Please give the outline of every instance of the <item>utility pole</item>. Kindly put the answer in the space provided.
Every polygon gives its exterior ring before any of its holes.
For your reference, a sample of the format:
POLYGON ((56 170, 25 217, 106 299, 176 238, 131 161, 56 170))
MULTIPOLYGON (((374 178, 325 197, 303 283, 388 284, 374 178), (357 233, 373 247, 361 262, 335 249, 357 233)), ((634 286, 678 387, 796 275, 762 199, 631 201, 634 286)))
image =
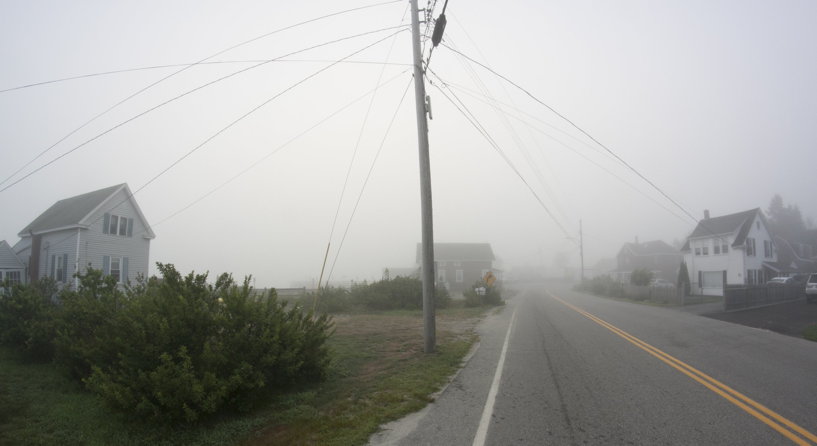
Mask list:
POLYGON ((580 279, 580 283, 584 283, 584 269, 585 271, 584 265, 583 242, 582 220, 580 218, 580 242, 579 246, 580 250, 581 268, 580 279))
POLYGON ((436 342, 434 282, 433 225, 428 130, 426 115, 426 95, 425 91, 420 40, 418 0, 410 0, 415 92, 419 153, 421 202, 422 242, 421 246, 424 332, 424 351, 429 354, 435 351, 436 342))

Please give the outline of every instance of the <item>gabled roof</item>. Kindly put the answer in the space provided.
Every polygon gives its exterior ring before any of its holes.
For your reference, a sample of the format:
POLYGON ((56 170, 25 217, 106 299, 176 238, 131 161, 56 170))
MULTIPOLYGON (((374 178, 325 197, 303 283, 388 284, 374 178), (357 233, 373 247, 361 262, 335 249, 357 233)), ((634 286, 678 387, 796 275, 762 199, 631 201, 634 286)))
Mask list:
MULTIPOLYGON (((490 243, 434 243, 434 257, 435 261, 494 261, 495 259, 490 243)), ((417 263, 421 263, 422 245, 417 243, 416 258, 417 263)))
POLYGON ((760 208, 727 215, 705 219, 700 221, 680 251, 689 251, 690 247, 689 240, 699 238, 706 238, 733 234, 737 233, 732 246, 739 246, 743 245, 756 215, 759 215, 761 219, 768 228, 766 221, 760 208))
POLYGON ((17 255, 10 245, 3 239, 0 243, 0 269, 21 269, 25 268, 25 264, 17 255))
POLYGON ((680 255, 677 250, 667 243, 660 240, 651 241, 642 243, 625 243, 623 246, 621 251, 628 251, 636 256, 676 255, 680 255))
POLYGON ((804 259, 798 256, 788 241, 777 235, 773 238, 778 258, 778 262, 764 262, 765 265, 778 272, 797 273, 809 273, 817 271, 817 262, 811 259, 804 259))
POLYGON ((146 228, 146 236, 153 239, 155 236, 144 217, 127 184, 123 183, 118 185, 101 189, 58 201, 41 214, 17 234, 21 237, 78 227, 87 227, 94 222, 89 219, 101 208, 106 205, 112 208, 121 203, 110 201, 119 191, 124 191, 146 228))

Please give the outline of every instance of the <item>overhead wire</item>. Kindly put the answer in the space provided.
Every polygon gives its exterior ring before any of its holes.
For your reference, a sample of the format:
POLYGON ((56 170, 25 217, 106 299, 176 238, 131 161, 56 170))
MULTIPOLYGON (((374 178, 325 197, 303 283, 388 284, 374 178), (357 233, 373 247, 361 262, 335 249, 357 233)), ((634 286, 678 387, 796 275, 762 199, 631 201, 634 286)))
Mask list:
MULTIPOLYGON (((32 84, 23 85, 0 90, 0 94, 16 90, 81 79, 95 77, 99 77, 132 72, 156 70, 184 67, 188 68, 198 66, 256 63, 263 62, 269 59, 245 59, 243 60, 221 60, 205 62, 194 62, 147 66, 92 73, 45 81, 32 84)), ((326 59, 278 59, 273 62, 281 63, 288 62, 321 63, 325 63, 331 61, 326 59)), ((343 63, 354 64, 372 64, 377 65, 384 64, 384 62, 355 60, 343 61, 343 63)), ((412 66, 408 63, 392 62, 385 64, 389 65, 412 66)))
POLYGON ((331 278, 347 235, 365 190, 377 161, 378 160, 399 111, 414 79, 410 79, 397 106, 395 111, 381 141, 379 148, 369 168, 369 170, 359 193, 351 214, 347 223, 336 254, 327 278, 327 284, 331 278))
MULTIPOLYGON (((407 28, 402 24, 401 26, 383 28, 362 33, 355 34, 294 51, 274 59, 270 59, 231 73, 211 81, 205 83, 147 109, 117 124, 74 147, 48 162, 42 165, 1 189, 0 194, 36 173, 68 155, 107 134, 141 117, 183 97, 219 82, 237 75, 262 66, 282 58, 343 41, 376 33, 402 28, 398 33, 403 31, 407 28)), ((385 38, 391 37, 391 34, 385 38)))
MULTIPOLYGON (((185 71, 194 66, 237 48, 272 35, 304 25, 332 17, 356 11, 384 5, 394 3, 402 0, 389 0, 376 4, 348 9, 306 20, 292 25, 286 26, 234 45, 226 49, 217 52, 193 64, 184 67, 138 90, 99 113, 94 116, 89 120, 73 130, 45 149, 6 178, 0 181, 0 185, 4 184, 46 153, 68 138, 109 112, 142 93, 172 77, 185 71)), ((43 83, 30 85, 41 85, 43 83)), ((3 188, 1 192, 8 188, 3 188)))
POLYGON ((546 108, 576 129, 604 150, 657 191, 666 199, 684 213, 693 221, 697 223, 699 220, 695 217, 684 207, 670 196, 662 189, 626 161, 611 149, 602 143, 582 128, 528 91, 510 79, 484 64, 457 50, 446 44, 447 48, 483 68, 515 87, 546 108))
MULTIPOLYGON (((376 96, 376 92, 371 97, 359 131, 352 155, 346 173, 344 181, 338 201, 337 208, 333 219, 328 238, 326 252, 318 281, 318 289, 320 289, 326 263, 336 225, 341 209, 351 173, 360 145, 376 96)), ((382 65, 375 85, 380 85, 385 71, 385 65, 382 65)), ((387 62, 390 59, 396 39, 393 39, 386 57, 387 62)), ((400 19, 402 24, 404 19, 400 19)))
MULTIPOLYGON (((444 90, 435 84, 432 84, 466 119, 479 132, 519 178, 546 213, 561 231, 566 238, 575 241, 575 238, 571 236, 564 226, 556 217, 550 209, 536 192, 492 136, 488 132, 485 128, 461 100, 457 97, 455 93, 451 92, 456 101, 452 99, 444 90)), ((429 70, 432 74, 436 76, 433 70, 429 70)))
MULTIPOLYGON (((512 118, 520 122, 530 129, 539 133, 550 139, 608 174, 666 211, 683 221, 687 221, 687 218, 659 201, 606 167, 586 155, 565 142, 533 124, 520 117, 503 110, 502 113, 506 113, 512 118)), ((454 87, 477 100, 487 103, 496 99, 490 98, 484 99, 477 97, 477 93, 471 92, 458 85, 447 82, 434 73, 437 78, 445 87, 450 88, 454 87)), ((534 116, 507 104, 500 102, 496 102, 530 117, 539 120, 534 116)), ((543 124, 550 125, 550 124, 540 120, 543 124)), ((564 132, 566 136, 573 136, 568 133, 564 132)), ((559 128, 551 127, 557 130, 559 128)))
MULTIPOLYGON (((537 165, 527 146, 506 115, 492 102, 487 103, 499 118, 501 122, 511 136, 516 146, 521 153, 533 173, 535 178, 552 204, 551 206, 564 220, 568 220, 567 216, 560 205, 555 193, 543 175, 541 169, 537 165)), ((461 60, 463 68, 483 95, 495 102, 496 100, 485 83, 471 65, 461 60)), ((448 40, 450 45, 454 45, 449 35, 448 40)))
POLYGON ((407 72, 406 69, 376 87, 368 91, 337 109, 316 123, 302 131, 285 142, 279 145, 272 151, 266 154, 203 195, 200 196, 193 201, 152 225, 154 227, 159 225, 171 219, 197 204, 219 190, 231 183, 274 155, 280 152, 294 142, 312 131, 341 113, 379 89, 392 82, 407 72))
MULTIPOLYGON (((298 81, 273 96, 244 114, 216 132, 201 143, 173 162, 168 166, 132 192, 123 200, 110 208, 110 210, 114 210, 128 201, 138 193, 144 189, 196 151, 225 131, 280 96, 319 74, 336 65, 345 59, 360 53, 404 31, 405 29, 399 30, 385 37, 379 39, 357 50, 298 81)), ((100 216, 88 225, 94 224, 103 217, 100 216)), ((73 234, 65 238, 63 241, 73 238, 73 234)))

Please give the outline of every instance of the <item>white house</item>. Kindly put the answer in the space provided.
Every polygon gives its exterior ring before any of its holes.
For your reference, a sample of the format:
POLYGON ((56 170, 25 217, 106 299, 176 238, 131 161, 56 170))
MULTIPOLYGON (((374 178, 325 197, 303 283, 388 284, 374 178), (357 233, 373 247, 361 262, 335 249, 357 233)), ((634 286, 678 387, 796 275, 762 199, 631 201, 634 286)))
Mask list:
POLYGON ((1 284, 7 281, 11 285, 22 283, 25 279, 25 263, 19 257, 9 244, 4 239, 0 243, 0 284, 1 284))
POLYGON ((705 295, 723 295, 724 285, 741 284, 749 285, 762 284, 774 275, 770 266, 777 262, 777 252, 765 218, 761 210, 757 208, 747 211, 713 218, 709 218, 709 212, 705 210, 705 218, 700 221, 681 249, 689 272, 689 276, 693 293, 705 295))
POLYGON ((77 271, 85 272, 89 266, 115 277, 120 284, 132 281, 140 274, 147 277, 149 258, 149 243, 155 236, 126 183, 121 184, 58 201, 30 223, 18 234, 22 239, 15 245, 14 250, 27 267, 26 280, 34 280, 48 276, 62 284, 78 284, 73 277, 77 271))

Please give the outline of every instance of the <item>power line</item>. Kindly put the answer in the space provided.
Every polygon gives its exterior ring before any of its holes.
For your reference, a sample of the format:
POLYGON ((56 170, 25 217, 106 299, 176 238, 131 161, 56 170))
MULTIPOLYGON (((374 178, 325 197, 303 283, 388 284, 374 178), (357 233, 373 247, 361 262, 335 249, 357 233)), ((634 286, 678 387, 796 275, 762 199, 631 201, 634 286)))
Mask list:
MULTIPOLYGON (((9 88, 4 90, 0 90, 0 94, 12 91, 17 90, 87 78, 105 76, 133 72, 155 70, 184 67, 188 68, 196 66, 257 63, 266 61, 269 59, 246 59, 242 60, 222 60, 206 62, 199 62, 168 64, 139 67, 85 74, 46 81, 9 88)), ((354 60, 349 60, 342 62, 349 64, 361 64, 407 66, 411 66, 411 64, 395 62, 388 63, 376 61, 354 60)), ((324 63, 332 61, 325 59, 277 59, 273 62, 279 63, 290 62, 317 63, 324 63)))
POLYGON ((43 155, 65 140, 107 113, 133 98, 166 80, 192 67, 222 54, 255 41, 286 30, 331 17, 355 11, 383 5, 393 3, 401 0, 391 0, 386 2, 382 2, 377 4, 349 9, 333 13, 307 20, 275 30, 237 44, 206 57, 198 62, 182 68, 142 88, 116 103, 93 117, 61 138, 56 142, 41 152, 9 176, 2 181, 0 181, 0 185, 4 184, 43 155))
POLYGON ((306 48, 294 51, 275 59, 270 59, 237 71, 208 82, 163 102, 135 115, 104 131, 76 146, 48 162, 40 166, 27 174, 1 189, 0 194, 36 173, 46 167, 101 137, 153 111, 192 93, 239 74, 259 67, 272 62, 278 59, 314 49, 347 40, 375 33, 401 28, 402 30, 387 36, 386 39, 396 34, 405 30, 405 26, 397 26, 395 27, 389 27, 348 36, 319 44, 306 48))
POLYGON ((407 72, 405 70, 400 73, 342 106, 313 125, 304 130, 277 147, 271 152, 258 159, 250 165, 231 177, 226 181, 222 183, 175 212, 151 225, 155 227, 178 215, 206 198, 256 167, 269 158, 282 150, 295 141, 331 119, 372 93, 395 80, 407 72))
MULTIPOLYGON (((183 160, 206 144, 217 136, 265 105, 320 73, 339 63, 346 58, 351 57, 384 41, 406 30, 402 29, 376 41, 313 73, 285 89, 249 111, 212 135, 203 142, 172 163, 137 189, 133 191, 124 199, 108 210, 114 210, 129 200, 183 160)), ((89 224, 89 226, 94 224, 102 218, 102 215, 89 224)), ((64 239, 54 244, 73 238, 73 234, 64 239)), ((203 197, 181 210, 186 209, 205 197, 203 197)), ((319 123, 307 130, 310 130, 320 124, 319 123)), ((233 180, 232 179, 223 184, 225 185, 233 180)), ((235 177, 244 173, 248 168, 235 177)), ((214 190, 204 196, 206 196, 215 191, 214 190)), ((285 144, 290 144, 291 140, 285 144)))
MULTIPOLYGON (((436 84, 432 83, 443 95, 468 121, 481 134, 521 180, 554 223, 559 227, 565 237, 572 240, 574 239, 559 221, 512 162, 474 115, 470 112, 463 102, 457 97, 455 93, 451 92, 456 101, 452 100, 446 92, 436 84)), ((430 71, 435 77, 439 77, 431 69, 430 71)))
POLYGON ((373 171, 375 165, 381 153, 399 111, 408 92, 412 82, 412 80, 410 80, 406 87, 388 126, 378 149, 373 160, 356 201, 340 242, 333 262, 327 278, 327 283, 330 281, 333 272, 350 227, 359 205, 366 187, 373 171))
POLYGON ((509 83, 552 112, 583 134, 607 152, 657 191, 669 201, 677 207, 691 219, 697 223, 698 219, 693 216, 690 212, 671 197, 659 187, 613 151, 576 124, 547 104, 539 99, 527 90, 500 73, 457 50, 446 44, 445 46, 449 49, 470 61, 489 71, 489 72, 509 83))
MULTIPOLYGON (((351 173, 364 132, 377 94, 373 94, 370 99, 354 148, 351 160, 350 160, 336 210, 330 230, 326 253, 328 254, 331 244, 332 237, 334 233, 336 225, 351 173)), ((318 289, 320 289, 321 282, 327 259, 325 254, 318 282, 318 289)), ((385 70, 385 64, 381 68, 376 84, 379 85, 382 80, 385 70)), ((393 40, 385 60, 389 60, 392 52, 394 48, 395 40, 393 40)))

